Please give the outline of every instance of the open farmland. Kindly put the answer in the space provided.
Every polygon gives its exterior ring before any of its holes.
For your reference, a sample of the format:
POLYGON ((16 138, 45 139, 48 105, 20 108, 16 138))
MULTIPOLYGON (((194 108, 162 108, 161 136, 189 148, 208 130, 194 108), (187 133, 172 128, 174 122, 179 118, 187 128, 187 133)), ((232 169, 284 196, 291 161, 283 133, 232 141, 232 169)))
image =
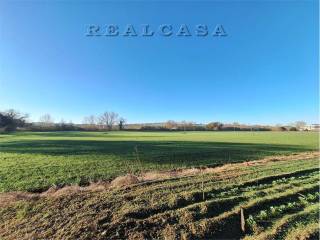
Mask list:
POLYGON ((283 158, 275 157, 262 160, 226 165, 209 174, 201 174, 141 183, 113 188, 105 186, 90 188, 68 187, 57 191, 53 190, 42 194, 32 193, 2 193, 1 197, 8 200, 0 202, 0 238, 7 239, 168 239, 256 239, 318 239, 319 190, 319 177, 318 154, 308 155, 300 154, 283 158), (244 210, 244 230, 240 228, 240 208, 244 210))
POLYGON ((211 167, 233 162, 249 161, 273 155, 293 153, 316 150, 318 146, 318 133, 306 132, 178 132, 44 132, 40 133, 26 132, 7 135, 0 135, 0 192, 23 190, 37 192, 45 191, 52 186, 62 186, 74 184, 83 185, 101 180, 108 180, 127 173, 137 174, 150 170, 162 170, 206 166, 211 167))

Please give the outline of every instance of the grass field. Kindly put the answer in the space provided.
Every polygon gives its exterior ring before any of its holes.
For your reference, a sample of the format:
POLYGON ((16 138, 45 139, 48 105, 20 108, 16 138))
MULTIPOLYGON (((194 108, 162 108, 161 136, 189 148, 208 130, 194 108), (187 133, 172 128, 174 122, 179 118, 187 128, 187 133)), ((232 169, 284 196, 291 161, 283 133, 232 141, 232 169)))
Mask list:
MULTIPOLYGON (((7 205, 0 208, 0 239, 106 239, 110 240, 127 239, 164 239, 168 240, 183 239, 187 240, 204 239, 229 239, 266 240, 319 239, 318 227, 319 223, 319 170, 318 159, 282 159, 273 158, 272 160, 231 165, 225 166, 215 173, 190 176, 151 182, 146 182, 115 189, 65 191, 59 194, 52 195, 48 194, 44 196, 37 194, 27 197, 15 195, 15 201, 9 200, 7 205), (240 227, 240 208, 244 209, 244 233, 240 227)), ((244 133, 242 139, 250 136, 244 133)), ((300 135, 306 138, 310 135, 300 135)), ((273 135, 265 135, 261 134, 260 137, 273 135)))
POLYGON ((40 133, 26 132, 7 135, 0 135, 0 192, 18 190, 24 190, 37 192, 45 190, 54 185, 59 186, 74 184, 85 185, 100 180, 107 180, 129 172, 136 173, 140 171, 181 168, 196 166, 214 166, 232 162, 248 161, 261 158, 266 156, 314 150, 318 148, 318 133, 306 132, 173 132, 44 132, 40 133))

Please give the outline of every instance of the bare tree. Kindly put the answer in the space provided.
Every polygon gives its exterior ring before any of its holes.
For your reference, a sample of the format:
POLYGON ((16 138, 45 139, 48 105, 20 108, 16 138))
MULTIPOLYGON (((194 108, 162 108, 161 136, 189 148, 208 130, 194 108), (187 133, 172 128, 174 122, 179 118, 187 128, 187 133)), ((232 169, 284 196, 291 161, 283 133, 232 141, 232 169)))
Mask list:
POLYGON ((88 127, 93 128, 98 124, 98 120, 97 119, 94 115, 89 115, 91 116, 84 117, 83 122, 83 124, 87 125, 88 127))
POLYGON ((178 124, 174 121, 172 120, 168 120, 165 124, 165 128, 171 130, 177 128, 178 124))
POLYGON ((107 128, 109 131, 112 130, 113 125, 117 122, 118 118, 118 114, 114 112, 107 112, 107 111, 103 113, 99 118, 99 123, 104 127, 102 128, 107 128))
POLYGON ((109 118, 108 129, 111 130, 112 130, 112 127, 118 120, 119 115, 117 113, 113 112, 109 112, 109 118))
POLYGON ((45 114, 39 118, 39 123, 40 121, 41 125, 48 126, 53 125, 54 121, 50 114, 45 114))
POLYGON ((294 124, 295 127, 299 130, 305 130, 307 124, 305 123, 307 122, 301 121, 296 121, 294 124))
POLYGON ((102 125, 102 128, 108 128, 109 124, 110 126, 109 120, 110 116, 109 118, 109 112, 104 112, 99 118, 100 125, 102 125))
POLYGON ((95 116, 94 115, 90 115, 88 118, 88 123, 91 125, 95 125, 97 122, 97 120, 95 116))

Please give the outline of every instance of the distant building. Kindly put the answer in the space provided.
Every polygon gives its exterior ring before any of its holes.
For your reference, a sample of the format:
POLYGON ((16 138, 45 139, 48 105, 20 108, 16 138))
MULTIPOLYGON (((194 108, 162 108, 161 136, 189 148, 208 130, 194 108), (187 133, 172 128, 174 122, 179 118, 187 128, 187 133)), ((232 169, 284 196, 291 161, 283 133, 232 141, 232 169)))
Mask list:
POLYGON ((310 125, 311 127, 311 131, 320 131, 320 124, 312 124, 310 125))
POLYGON ((299 130, 301 131, 320 131, 320 124, 309 124, 311 125, 307 125, 302 129, 299 130))

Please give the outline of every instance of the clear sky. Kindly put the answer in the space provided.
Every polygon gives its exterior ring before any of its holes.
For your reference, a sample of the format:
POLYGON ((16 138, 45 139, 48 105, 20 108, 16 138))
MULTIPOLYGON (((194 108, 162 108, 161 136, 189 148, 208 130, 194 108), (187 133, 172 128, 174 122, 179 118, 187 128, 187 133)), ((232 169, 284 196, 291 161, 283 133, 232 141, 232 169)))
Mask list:
POLYGON ((318 1, 255 1, 150 1, 110 1, 106 2, 100 1, 0 1, 0 110, 14 108, 30 114, 32 120, 37 121, 42 114, 50 113, 57 122, 62 118, 66 121, 81 122, 84 116, 101 113, 106 110, 117 112, 131 122, 156 122, 170 120, 189 120, 206 123, 212 121, 251 123, 287 123, 299 120, 310 122, 317 122, 318 109, 319 39, 319 10, 318 1), (128 24, 133 24, 138 33, 140 24, 148 24, 156 30, 160 24, 172 24, 174 32, 178 30, 180 24, 187 24, 192 32, 196 24, 206 24, 211 31, 218 24, 222 24, 228 36, 224 37, 194 37, 165 37, 157 35, 153 37, 85 37, 87 24, 105 25, 110 23, 119 25, 120 31, 128 24))

